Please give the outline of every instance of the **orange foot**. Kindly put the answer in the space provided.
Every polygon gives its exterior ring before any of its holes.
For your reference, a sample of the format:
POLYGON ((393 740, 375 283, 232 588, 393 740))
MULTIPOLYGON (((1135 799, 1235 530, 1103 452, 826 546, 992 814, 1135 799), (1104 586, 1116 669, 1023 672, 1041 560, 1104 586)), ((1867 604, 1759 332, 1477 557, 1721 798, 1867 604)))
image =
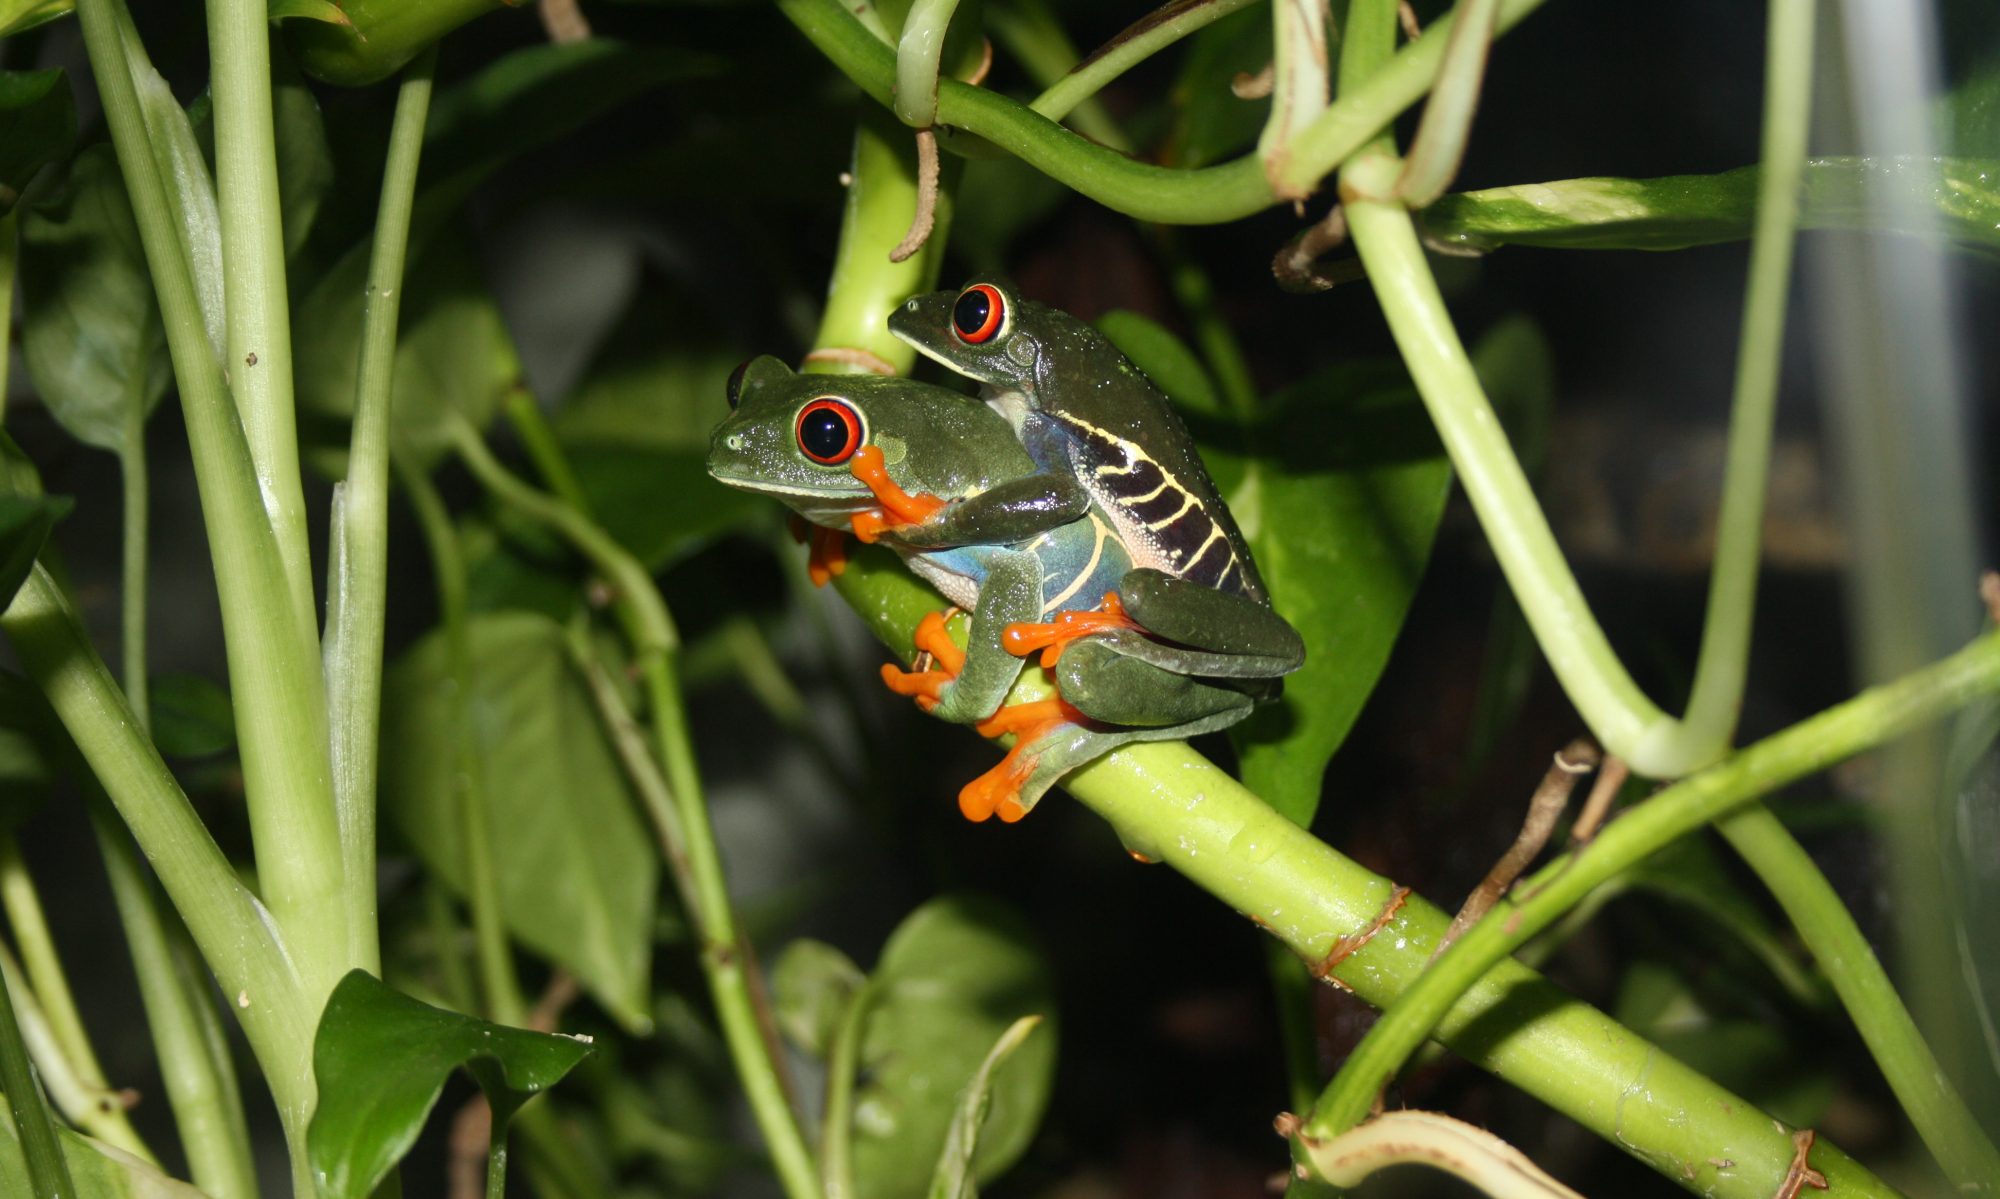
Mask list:
POLYGON ((865 543, 872 543, 885 531, 904 525, 921 523, 945 507, 944 501, 933 495, 907 493, 888 476, 881 448, 870 445, 855 454, 849 469, 855 477, 869 487, 879 503, 879 508, 855 513, 850 522, 856 536, 865 543))
POLYGON ((1030 747, 1061 724, 1082 722, 1084 718, 1075 708, 1056 697, 1049 698, 1005 707, 975 727, 982 736, 995 737, 1008 733, 1016 733, 1017 741, 997 766, 968 783, 959 794, 959 807, 968 820, 979 823, 997 814, 1003 822, 1014 823, 1027 814, 1019 793, 1035 770, 1039 757, 1027 752, 1030 747))
POLYGON ((842 574, 847 566, 845 539, 840 530, 814 526, 809 535, 810 550, 807 567, 809 579, 815 587, 823 587, 833 578, 842 574))
POLYGON ((1053 667, 1068 644, 1079 638, 1116 629, 1137 629, 1141 627, 1126 614, 1116 593, 1107 593, 1097 610, 1066 610, 1058 613, 1052 623, 1014 623, 1007 625, 1002 634, 1002 645, 1012 654, 1022 657, 1037 650, 1042 650, 1041 665, 1045 668, 1053 667))
POLYGON ((928 655, 934 664, 935 669, 906 671, 890 663, 881 666, 881 676, 886 686, 897 694, 914 697, 919 707, 928 713, 937 706, 944 686, 956 678, 964 666, 966 653, 950 637, 946 629, 950 612, 930 612, 921 620, 914 634, 914 645, 921 655, 928 655))

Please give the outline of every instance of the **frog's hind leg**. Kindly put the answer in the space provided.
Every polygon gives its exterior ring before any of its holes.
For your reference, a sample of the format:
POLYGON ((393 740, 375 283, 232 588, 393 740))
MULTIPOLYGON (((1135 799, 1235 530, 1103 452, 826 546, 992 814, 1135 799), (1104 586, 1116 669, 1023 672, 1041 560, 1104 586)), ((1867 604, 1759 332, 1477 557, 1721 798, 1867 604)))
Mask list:
POLYGON ((1270 698, 1276 682, 1262 679, 1239 680, 1195 677, 1167 669, 1126 652, 1112 636, 1079 642, 1065 653, 1053 673, 1060 696, 1084 716, 1100 723, 1144 729, 1174 728, 1177 736, 1191 736, 1232 724, 1248 715, 1260 701, 1270 698))
POLYGON ((1247 597, 1185 580, 1148 567, 1130 571, 1120 580, 1119 595, 1132 622, 1157 640, 1144 646, 1136 636, 1119 636, 1112 642, 1119 650, 1179 673, 1239 678, 1272 678, 1295 671, 1304 662, 1305 646, 1298 632, 1271 607, 1247 597))
POLYGON ((1043 668, 1053 668, 1070 643, 1082 638, 1120 630, 1142 632, 1139 625, 1126 614, 1118 593, 1106 593, 1098 609, 1067 609, 1056 613, 1053 620, 1041 623, 1018 622, 1008 625, 1002 634, 1002 645, 1011 654, 1024 657, 1039 650, 1043 668))
POLYGON ((974 612, 966 649, 960 650, 946 633, 944 613, 929 613, 916 630, 916 647, 931 654, 935 669, 909 672, 889 664, 881 669, 885 685, 899 694, 914 696, 921 707, 938 718, 960 724, 983 720, 997 711, 1022 670, 1022 662, 1001 648, 1002 632, 1007 625, 1039 610, 1042 581, 1040 561, 1026 552, 998 552, 992 557, 974 612))

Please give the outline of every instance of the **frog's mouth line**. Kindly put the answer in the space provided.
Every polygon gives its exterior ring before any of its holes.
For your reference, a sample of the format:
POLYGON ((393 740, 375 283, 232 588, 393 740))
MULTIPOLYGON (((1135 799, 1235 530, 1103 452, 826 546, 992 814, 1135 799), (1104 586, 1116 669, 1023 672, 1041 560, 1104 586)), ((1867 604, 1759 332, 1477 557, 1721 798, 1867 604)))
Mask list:
POLYGON ((732 476, 712 470, 711 474, 718 482, 737 489, 760 494, 795 496, 832 502, 848 501, 857 506, 863 506, 872 500, 866 490, 858 492, 847 489, 776 483, 765 479, 732 476))

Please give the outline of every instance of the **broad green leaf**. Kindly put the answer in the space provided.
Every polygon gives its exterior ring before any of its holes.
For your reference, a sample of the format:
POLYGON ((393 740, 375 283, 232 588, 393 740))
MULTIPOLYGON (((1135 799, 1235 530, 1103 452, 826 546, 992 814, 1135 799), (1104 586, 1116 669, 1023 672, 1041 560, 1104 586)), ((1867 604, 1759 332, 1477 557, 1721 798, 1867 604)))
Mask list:
POLYGON ((468 773, 486 818, 505 925, 525 946, 569 971, 630 1029, 644 1029, 659 863, 654 840, 643 824, 583 682, 572 671, 561 626, 541 615, 497 612, 470 620, 463 759, 445 636, 433 631, 394 664, 385 677, 382 728, 382 802, 386 819, 433 872, 462 895, 466 886, 461 786, 468 773))
MULTIPOLYGON (((206 1199, 205 1193, 186 1183, 171 1178, 152 1165, 120 1149, 62 1127, 57 1130, 65 1162, 81 1199, 206 1199)), ((33 1194, 20 1141, 11 1119, 0 1119, 0 1195, 21 1196, 33 1194)))
POLYGON ((604 529, 655 572, 670 566, 720 533, 757 518, 767 502, 749 493, 726 489, 722 495, 706 470, 704 454, 690 450, 659 450, 588 444, 570 449, 567 454, 583 492, 604 529))
POLYGON ((75 132, 75 106, 67 78, 61 69, 28 72, 0 71, 0 217, 11 211, 37 170, 67 153, 75 132))
POLYGON ((307 1134, 308 1152, 323 1199, 364 1199, 411 1147, 451 1073, 463 1066, 478 1083, 493 1109, 496 1135, 504 1135, 505 1123, 523 1103, 557 1083, 593 1050, 586 1040, 501 1026, 420 1003, 358 969, 341 979, 327 1002, 314 1042, 314 1069, 319 1099, 307 1134))
MULTIPOLYGON (((292 62, 281 50, 274 49, 272 61, 274 131, 284 243, 287 257, 296 255, 306 240, 333 181, 332 155, 318 101, 292 62)), ((290 5, 310 4, 331 10, 332 17, 316 19, 340 19, 338 8, 328 0, 285 0, 290 5)), ((288 15, 278 11, 280 4, 272 4, 272 20, 288 15)))
MULTIPOLYGON (((471 247, 463 237, 455 234, 435 239, 408 264, 392 380, 391 439, 396 452, 425 463, 445 454, 452 425, 460 419, 482 429, 520 376, 519 360, 497 307, 481 279, 471 247)), ((349 421, 355 398, 367 265, 364 259, 344 260, 312 289, 294 321, 300 407, 311 419, 316 464, 333 474, 343 473, 349 421)))
POLYGON ((823 1059, 829 1055, 841 1017, 849 1001, 865 982, 865 976, 845 954, 826 943, 802 937, 788 944, 772 966, 771 979, 775 1019, 787 1037, 808 1054, 823 1059))
POLYGON ((171 375, 164 334, 137 229, 111 146, 100 144, 78 154, 64 187, 47 203, 25 212, 21 222, 22 341, 24 362, 49 411, 73 438, 115 453, 163 395, 171 375))
POLYGON ((150 685, 152 739, 163 755, 171 757, 194 758, 214 756, 232 748, 236 741, 234 714, 228 694, 220 684, 200 675, 176 672, 153 676, 150 685))
POLYGON ((1208 457, 1270 590, 1275 608, 1297 627, 1308 650, 1304 668, 1286 679, 1283 701, 1264 708, 1233 730, 1246 785, 1294 821, 1308 825, 1317 808, 1325 765, 1344 739, 1385 666, 1422 574, 1450 486, 1451 470, 1417 396, 1399 367, 1378 362, 1332 366, 1270 399, 1261 422, 1248 431, 1249 457, 1213 451, 1208 457))
POLYGON ((989 1182, 1024 1152, 1047 1104, 1055 1062, 1054 998, 1048 973, 1019 917, 993 900, 960 895, 932 900, 906 918, 887 943, 872 979, 875 1000, 862 1045, 862 1082, 856 1091, 853 1161, 857 1193, 869 1199, 901 1199, 925 1194, 953 1121, 957 1096, 977 1075, 989 1048, 1021 1016, 1042 1015, 1050 1027, 998 1066, 991 1077, 990 1114, 973 1161, 973 1176, 989 1182))
POLYGON ((1198 356, 1179 337, 1148 317, 1126 310, 1113 310, 1096 319, 1096 327, 1185 413, 1206 417, 1222 417, 1224 412, 1219 392, 1198 356))
POLYGON ((990 1112, 993 1076, 1000 1065, 1012 1055, 1040 1024, 1040 1016, 1029 1015, 1016 1020, 993 1045, 972 1079, 960 1093, 958 1104, 929 1188, 929 1199, 976 1199, 977 1189, 973 1172, 973 1161, 983 1127, 990 1112))
POLYGON ((0 495, 0 610, 10 603, 27 577, 55 522, 68 513, 72 505, 67 497, 32 497, 0 495))
POLYGON ((66 15, 73 11, 73 0, 0 0, 0 38, 4 38, 66 15))
MULTIPOLYGON (((1512 244, 1560 248, 1669 250, 1748 239, 1755 206, 1759 171, 1754 165, 1714 175, 1675 176, 1651 179, 1580 178, 1459 193, 1443 197, 1421 214, 1427 235, 1435 241, 1481 250, 1512 244)), ((1891 232, 1939 232, 1962 247, 1986 255, 2000 253, 2000 158, 1876 159, 1847 157, 1818 159, 1808 162, 1800 221, 1803 229, 1861 229, 1891 232), (1902 195, 1935 212, 1936 228, 1903 229, 1895 221, 1911 206, 1879 203, 1885 193, 1902 195)))
POLYGON ((1254 143, 1269 114, 1269 99, 1245 100, 1235 95, 1230 85, 1239 74, 1255 75, 1271 62, 1271 21, 1267 11, 1255 5, 1214 22, 1188 39, 1189 49, 1171 95, 1179 111, 1172 137, 1172 165, 1189 169, 1207 166, 1237 155, 1254 143))
POLYGON ((575 447, 596 445, 686 452, 705 457, 711 432, 726 413, 725 385, 731 372, 748 355, 717 329, 700 303, 654 288, 642 289, 629 311, 617 324, 575 390, 556 409, 552 422, 566 445, 575 447))

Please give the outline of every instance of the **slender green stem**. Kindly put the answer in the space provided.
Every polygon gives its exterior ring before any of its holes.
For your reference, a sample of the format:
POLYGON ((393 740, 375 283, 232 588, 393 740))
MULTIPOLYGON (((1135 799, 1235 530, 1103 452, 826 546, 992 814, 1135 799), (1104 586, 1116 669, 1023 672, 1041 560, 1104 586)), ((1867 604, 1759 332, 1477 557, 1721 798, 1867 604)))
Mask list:
POLYGON ((455 783, 466 858, 466 889, 474 936, 476 965, 481 982, 486 1017, 503 1025, 521 1026, 529 1009, 516 978, 502 913, 485 804, 480 800, 483 772, 473 735, 469 709, 471 660, 466 593, 466 570, 458 537, 442 499, 426 474, 397 460, 399 475, 429 550, 437 583, 440 617, 446 640, 458 766, 455 783))
MULTIPOLYGON (((1051 91, 1073 80, 1080 57, 1058 19, 1043 0, 1013 0, 1005 5, 990 5, 985 9, 986 25, 1000 45, 1045 92, 1028 106, 1059 123, 1068 115, 1077 131, 1097 142, 1124 153, 1133 153, 1136 149, 1099 100, 1085 93, 1057 112, 1043 106, 1051 91)), ((1240 5, 1243 0, 1219 0, 1240 5)))
POLYGON ((1744 688, 1756 592, 1767 473, 1774 426, 1786 307, 1803 183, 1810 118, 1816 5, 1810 0, 1770 0, 1761 168, 1744 314, 1741 328, 1715 554, 1700 650, 1686 715, 1666 753, 1692 763, 1733 740, 1744 688))
POLYGON ((149 151, 147 134, 120 27, 122 10, 115 0, 84 0, 77 6, 85 41, 158 296, 184 412, 221 603, 230 679, 261 893, 286 938, 314 1009, 344 970, 347 947, 338 834, 332 798, 323 689, 315 628, 300 607, 264 504, 256 465, 202 320, 193 278, 158 163, 149 151))
POLYGON ((1552 924, 1599 885, 1673 841, 1775 789, 1932 721, 2000 686, 2000 635, 1987 635, 1951 657, 1886 686, 1873 689, 1741 751, 1624 812, 1583 851, 1561 858, 1516 888, 1527 899, 1505 902, 1469 931, 1388 1010, 1363 1041, 1321 1101, 1305 1131, 1314 1137, 1331 1137, 1359 1122, 1400 1064, 1423 1042, 1468 987, 1533 935, 1552 924))
POLYGON ((523 388, 516 388, 508 396, 503 407, 509 421, 545 486, 559 499, 586 515, 594 516, 581 484, 561 449, 559 441, 532 393, 523 388))
POLYGON ((212 1199, 255 1199, 258 1191, 238 1082, 225 1045, 208 1033, 213 1020, 206 987, 190 986, 177 961, 167 919, 129 836, 101 795, 90 795, 89 810, 121 922, 129 946, 152 1041, 193 1183, 212 1199))
POLYGON ((289 1130, 301 1138, 314 1100, 310 1056, 319 1004, 307 1000, 280 935, 256 897, 245 888, 149 740, 141 734, 121 691, 83 634, 71 605, 44 568, 38 564, 0 620, 26 671, 44 694, 151 862, 224 991, 231 998, 289 1130))
POLYGON ((1231 413, 1243 421, 1255 416, 1258 402, 1258 389, 1234 330, 1218 311, 1214 289, 1207 272, 1187 254, 1172 229, 1157 228, 1156 241, 1167 257, 1170 286, 1193 331, 1196 344, 1231 413))
POLYGON ((1736 812, 1718 823, 1719 830, 1768 887, 1833 986, 1895 1094, 1907 1118, 1960 1193, 1975 1194, 1990 1190, 2000 1178, 2000 1154, 1949 1081, 1949 1077, 1926 1043, 1873 950, 1825 876, 1775 815, 1760 804, 1736 812))
POLYGON ((488 1163, 485 1194, 487 1199, 505 1199, 507 1168, 507 1122, 496 1116, 491 1123, 489 1138, 488 1163))
POLYGON ((1331 82, 1326 26, 1329 14, 1321 0, 1271 0, 1273 56, 1271 106, 1257 143, 1257 153, 1275 197, 1288 200, 1302 199, 1317 187, 1317 177, 1302 185, 1290 182, 1285 176, 1293 142, 1328 108, 1331 82))
POLYGON ((781 1181, 790 1199, 811 1199, 819 1194, 817 1171, 780 1076, 776 1048, 751 991, 746 961, 750 948, 737 926, 709 817, 675 672, 677 638, 672 619, 644 567, 587 516, 522 482, 497 461, 474 430, 461 425, 454 443, 462 462, 497 501, 570 541, 612 585, 615 611, 631 645, 649 704, 660 758, 684 834, 688 865, 697 897, 692 913, 701 921, 702 961, 726 1042, 781 1181))
MULTIPOLYGON (((1793 1157, 1791 1140, 1767 1115, 1514 961, 1498 960, 1476 987, 1457 996, 1436 1035, 1465 1058, 1531 1094, 1683 1185, 1726 1199, 1770 1199, 1793 1157), (1722 1171, 1709 1159, 1725 1144, 1734 1166, 1722 1171)), ((1174 868, 1230 908, 1255 921, 1308 963, 1323 963, 1339 939, 1373 927, 1392 886, 1309 835, 1182 743, 1160 743, 1122 748, 1064 779, 1066 791, 1110 823, 1125 846, 1174 868)), ((1984 643, 1975 651, 1881 693, 1870 693, 1809 723, 1803 738, 1749 760, 1774 783, 1961 704, 1970 693, 2000 689, 2000 644, 1984 643)), ((1386 927, 1332 969, 1332 976, 1368 1003, 1384 1007, 1412 989, 1449 922, 1448 914, 1413 896, 1386 927)), ((892 555, 872 547, 857 555, 834 584, 866 626, 898 655, 909 654, 911 630, 940 599, 905 573, 892 555)), ((1854 1194, 1889 1195, 1889 1189, 1823 1139, 1813 1152, 1813 1164, 1854 1194)), ((1631 816, 1602 833, 1580 869, 1631 816)), ((1468 939, 1504 922, 1505 913, 1474 928, 1468 939)), ((1685 827, 1698 827, 1710 813, 1684 814, 1685 827)))
MULTIPOLYGON (((1197 170, 1175 170, 1132 160, 1067 130, 1024 105, 990 91, 946 79, 939 84, 937 122, 976 134, 1071 188, 1111 208, 1139 218, 1183 225, 1233 221, 1270 205, 1277 199, 1256 155, 1197 170)), ((1425 93, 1436 73, 1451 20, 1440 20, 1359 88, 1345 93, 1293 139, 1281 177, 1288 191, 1309 192, 1330 171, 1425 93)), ((780 10, 844 73, 879 103, 889 103, 895 80, 895 55, 849 13, 840 0, 779 0, 780 10)), ((1542 0, 1505 0, 1498 27, 1506 31, 1539 6, 1542 0)))
MULTIPOLYGON (((1166 47, 1249 4, 1252 0, 1207 0, 1194 4, 1168 4, 1133 24, 1050 85, 1028 107, 1052 121, 1060 121, 1119 76, 1166 47)), ((1100 136, 1079 120, 1079 126, 1094 137, 1100 136)))
POLYGON ((337 491, 331 532, 328 631, 324 648, 333 776, 345 883, 350 960, 366 970, 379 970, 375 857, 380 700, 387 588, 389 435, 396 337, 411 212, 436 59, 435 46, 418 57, 405 72, 392 124, 364 301, 360 353, 347 475, 337 491))
POLYGON ((455 1010, 471 1014, 479 1009, 472 973, 460 948, 460 931, 449 893, 441 882, 432 877, 424 885, 424 900, 433 956, 439 967, 444 995, 455 1010))
POLYGON ((852 1153, 854 1101, 860 1073, 860 1059, 869 1017, 877 999, 873 984, 865 981, 855 992, 844 1009, 827 1062, 827 1084, 821 1135, 822 1188, 827 1199, 855 1199, 852 1153))
POLYGON ((147 612, 149 537, 149 475, 145 442, 145 413, 140 403, 127 406, 127 427, 119 458, 124 513, 121 529, 123 565, 120 594, 122 678, 126 695, 142 731, 150 731, 149 688, 147 657, 147 612))
POLYGON ((0 836, 0 899, 17 941, 24 969, 14 989, 24 1034, 31 1034, 30 1024, 39 1023, 46 1031, 47 1045, 35 1050, 36 1036, 29 1035, 31 1051, 67 1119, 96 1137, 152 1163, 158 1160, 130 1124, 123 1101, 108 1082, 78 1012, 32 878, 13 835, 0 836))
POLYGON ((0 979, 0 1092, 4 1092, 26 1160, 29 1179, 36 1199, 70 1199, 78 1193, 66 1166, 54 1123, 33 1072, 7 985, 0 979))
POLYGON ((1398 186, 1398 193, 1411 208, 1424 208, 1442 194, 1459 169, 1468 142, 1494 32, 1494 22, 1498 12, 1498 0, 1464 0, 1454 10, 1455 19, 1439 71, 1425 108, 1398 186))
POLYGON ((213 110, 215 181, 220 222, 227 336, 225 360, 228 386, 235 400, 298 621, 304 628, 315 628, 316 607, 297 449, 288 291, 276 156, 269 50, 271 27, 266 0, 207 0, 213 110))

